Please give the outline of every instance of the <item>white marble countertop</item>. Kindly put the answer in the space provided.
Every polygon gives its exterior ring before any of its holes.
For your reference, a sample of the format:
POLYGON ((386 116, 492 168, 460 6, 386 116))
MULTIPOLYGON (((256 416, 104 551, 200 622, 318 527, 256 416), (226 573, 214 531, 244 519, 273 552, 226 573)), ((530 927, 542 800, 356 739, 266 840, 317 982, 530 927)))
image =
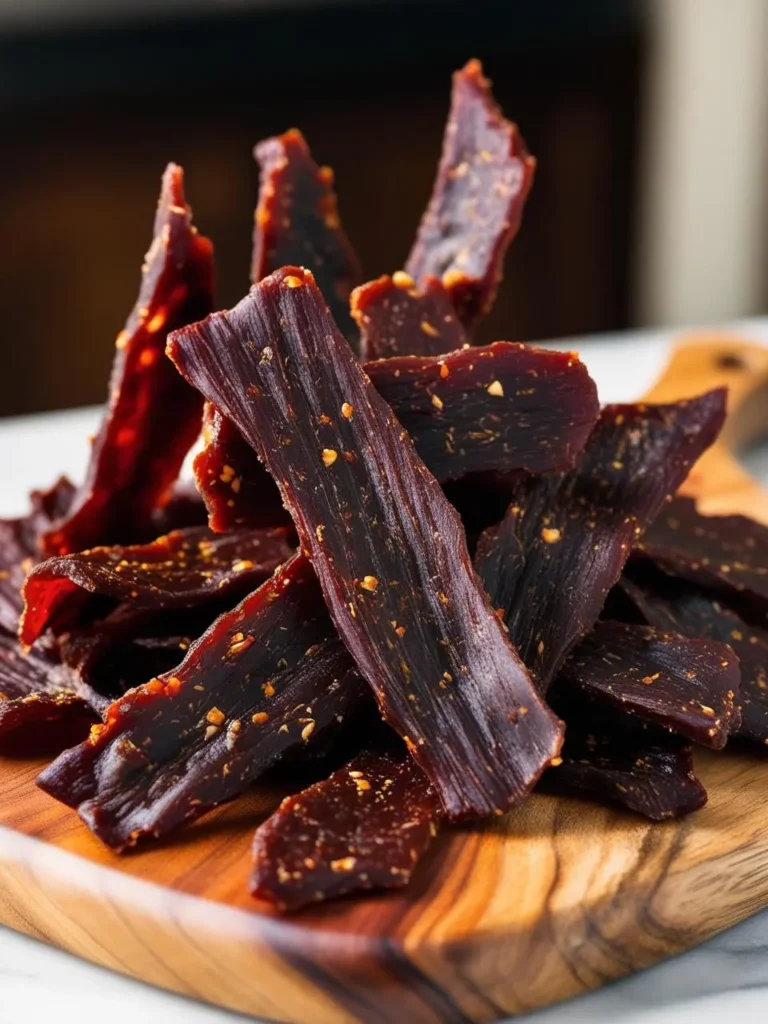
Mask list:
MULTIPOLYGON (((766 910, 692 951, 577 1000, 527 1016, 531 1024, 661 1024, 694 1022, 706 1024, 737 1020, 742 1024, 764 1024, 768 1019, 768 914, 766 910)), ((96 967, 0 927, 0 1024, 80 1024, 84 1020, 106 1019, 112 1024, 135 1024, 136 1020, 174 1024, 215 1024, 248 1019, 172 995, 96 967)), ((94 410, 77 411, 0 421, 0 463, 3 484, 0 493, 0 516, 19 514, 24 508, 25 495, 31 487, 48 485, 61 471, 78 480, 85 460, 85 438, 97 419, 94 410)), ((670 336, 662 332, 642 332, 609 337, 565 340, 556 347, 578 348, 597 382, 603 401, 628 401, 643 393, 653 382, 664 361, 670 336)), ((768 343, 768 319, 739 324, 735 329, 749 339, 768 343)), ((753 473, 768 482, 768 449, 751 451, 744 460, 753 473)))

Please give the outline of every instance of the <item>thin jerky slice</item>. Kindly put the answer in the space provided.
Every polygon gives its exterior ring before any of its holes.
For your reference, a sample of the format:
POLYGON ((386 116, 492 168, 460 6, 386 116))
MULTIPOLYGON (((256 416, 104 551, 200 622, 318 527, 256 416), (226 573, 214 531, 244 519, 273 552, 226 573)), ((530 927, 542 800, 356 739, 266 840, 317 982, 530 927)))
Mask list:
POLYGON ((33 569, 24 585, 25 609, 20 629, 20 640, 28 647, 48 629, 58 634, 77 621, 88 595, 97 595, 119 601, 130 601, 133 608, 160 610, 192 607, 208 601, 241 596, 256 587, 294 552, 285 529, 244 531, 221 535, 212 534, 207 527, 191 527, 161 537, 146 545, 99 547, 72 555, 50 558, 33 569))
POLYGON ((76 809, 87 826, 106 844, 121 852, 145 835, 159 836, 242 792, 286 753, 301 747, 311 751, 367 693, 326 612, 309 563, 298 554, 236 608, 220 617, 191 648, 179 667, 130 692, 106 709, 104 727, 96 727, 87 741, 61 755, 37 780, 45 792, 76 809))
POLYGON ((459 349, 470 342, 457 316, 450 293, 439 278, 427 275, 419 285, 406 273, 398 272, 391 276, 387 275, 354 289, 350 304, 351 314, 360 329, 361 357, 368 360, 407 355, 438 355, 459 349))
MULTIPOLYGON (((599 411, 595 385, 575 353, 560 353, 507 342, 498 342, 486 347, 460 350, 441 357, 401 357, 367 363, 364 367, 374 387, 390 406, 411 437, 420 456, 437 479, 446 481, 485 471, 527 470, 537 472, 570 468, 586 442, 599 411)), ((199 488, 209 508, 212 529, 221 530, 279 521, 278 514, 286 515, 275 484, 237 428, 208 402, 206 445, 194 464, 199 488)), ((328 427, 345 421, 348 412, 344 408, 327 413, 328 427)))
POLYGON ((655 573, 651 581, 644 571, 642 581, 636 577, 637 566, 631 565, 631 575, 624 574, 618 586, 646 622, 660 629, 672 630, 688 637, 702 637, 728 644, 738 656, 741 674, 738 702, 741 707, 741 720, 732 731, 732 736, 768 745, 768 632, 748 624, 711 594, 686 581, 655 573))
POLYGON ((404 270, 419 281, 429 274, 443 279, 462 322, 469 327, 492 306, 502 274, 504 256, 520 225, 524 206, 533 180, 535 165, 516 126, 505 119, 494 100, 479 61, 472 60, 454 75, 451 107, 443 142, 443 149, 433 192, 404 270))
POLYGON ((447 813, 455 819, 502 811, 525 796, 561 746, 560 725, 537 696, 526 671, 472 571, 461 522, 412 446, 410 439, 371 384, 335 326, 309 271, 286 267, 251 289, 250 295, 234 309, 173 335, 168 352, 183 374, 237 426, 278 481, 339 632, 374 692, 383 715, 401 736, 438 791, 447 813))
POLYGON ((171 163, 165 171, 151 248, 147 254, 138 300, 117 340, 107 405, 100 429, 94 441, 85 481, 78 491, 69 514, 43 537, 46 554, 67 554, 99 544, 129 541, 145 535, 154 510, 161 506, 200 430, 201 403, 198 395, 181 381, 163 356, 167 334, 173 329, 205 317, 212 310, 213 270, 211 242, 199 235, 191 222, 191 212, 184 198, 182 169, 171 163))
POLYGON ((697 512, 694 499, 682 497, 674 500, 657 519, 638 545, 638 550, 667 571, 719 591, 733 602, 743 616, 759 625, 768 625, 768 527, 742 515, 704 516, 697 512))
POLYGON ((495 607, 502 610, 512 639, 543 691, 550 684, 572 646, 591 629, 613 584, 617 581, 634 541, 684 479, 690 467, 718 434, 725 416, 725 391, 720 389, 688 401, 664 405, 618 405, 605 407, 576 469, 564 476, 541 476, 520 481, 514 489, 505 520, 481 534, 474 563, 495 607))
POLYGON ((328 778, 284 800, 270 818, 256 830, 253 849, 254 861, 250 887, 253 895, 277 905, 281 910, 294 910, 311 903, 360 891, 406 886, 417 863, 436 834, 441 814, 439 799, 414 761, 410 757, 364 751, 328 778))
POLYGON ((362 281, 362 272, 354 251, 341 225, 332 168, 317 166, 300 131, 292 129, 282 135, 264 140, 255 147, 254 154, 261 168, 260 192, 255 217, 251 279, 254 284, 284 265, 299 264, 312 271, 336 322, 353 345, 357 346, 357 331, 349 311, 350 292, 362 281))
POLYGON ((566 739, 562 753, 562 764, 546 772, 539 788, 550 792, 617 804, 657 822, 683 816, 702 807, 707 802, 707 793, 694 771, 692 747, 683 740, 659 729, 630 725, 620 713, 595 707, 588 702, 576 705, 566 702, 553 705, 566 720, 566 739))
POLYGON ((554 690, 575 689, 598 702, 607 703, 628 714, 636 715, 691 740, 714 749, 722 749, 739 712, 735 699, 739 690, 739 662, 729 645, 705 639, 687 639, 676 633, 645 626, 604 621, 596 623, 593 630, 571 653, 556 681, 554 690))

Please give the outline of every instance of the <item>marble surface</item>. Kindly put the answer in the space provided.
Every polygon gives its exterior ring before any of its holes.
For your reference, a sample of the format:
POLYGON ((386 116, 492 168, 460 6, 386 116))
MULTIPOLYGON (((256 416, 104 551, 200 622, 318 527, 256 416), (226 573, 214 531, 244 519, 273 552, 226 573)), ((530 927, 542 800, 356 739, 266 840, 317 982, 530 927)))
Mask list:
MULTIPOLYGON (((531 1024, 677 1024, 693 1021, 706 1024, 735 1019, 744 1024, 768 1022, 768 914, 767 910, 692 951, 577 1000, 521 1018, 531 1024)), ((110 1024, 135 1024, 136 1020, 161 1021, 165 1024, 222 1024, 228 1021, 251 1020, 172 995, 96 967, 0 927, 0 1024, 50 1024, 80 1024, 84 1020, 108 1020, 110 1024)), ((86 456, 85 438, 97 419, 94 410, 80 410, 0 422, 0 461, 4 481, 0 496, 0 516, 18 514, 23 510, 25 493, 33 486, 46 485, 62 471, 78 479, 86 456)), ((598 383, 603 401, 629 401, 648 388, 662 366, 670 337, 663 332, 641 332, 607 338, 571 339, 557 343, 557 347, 578 348, 598 383)), ((768 448, 756 448, 743 457, 751 472, 768 483, 768 448)), ((768 343, 767 319, 736 325, 735 330, 750 339, 768 343)))

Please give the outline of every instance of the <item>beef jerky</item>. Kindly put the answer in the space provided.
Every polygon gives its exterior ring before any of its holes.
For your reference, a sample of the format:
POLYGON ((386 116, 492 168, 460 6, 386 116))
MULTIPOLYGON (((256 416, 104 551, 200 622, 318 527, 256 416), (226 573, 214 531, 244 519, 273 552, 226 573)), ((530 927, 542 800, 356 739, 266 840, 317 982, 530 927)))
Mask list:
POLYGON ((74 486, 62 476, 49 491, 33 491, 30 496, 30 510, 25 517, 0 521, 0 628, 15 635, 23 608, 22 587, 27 574, 40 557, 39 544, 40 535, 68 510, 74 493, 74 486))
POLYGON ((151 534, 146 540, 150 540, 163 534, 193 526, 205 526, 208 520, 206 505, 192 480, 176 481, 164 505, 156 510, 152 517, 151 534))
POLYGON ((689 637, 702 637, 728 644, 739 658, 741 677, 738 700, 741 709, 741 719, 731 731, 732 736, 768 745, 768 632, 745 622, 714 595, 687 581, 677 579, 656 571, 651 578, 646 570, 639 579, 636 565, 631 566, 631 576, 624 574, 618 586, 644 620, 659 629, 671 630, 689 637))
POLYGON ((739 661, 727 644, 705 639, 690 639, 649 626, 603 621, 596 624, 593 630, 571 653, 555 683, 554 690, 573 689, 600 703, 606 703, 625 713, 640 717, 705 746, 720 750, 727 741, 734 719, 738 719, 739 661))
POLYGON ((318 166, 313 160, 306 142, 299 130, 293 129, 282 135, 264 140, 255 147, 254 154, 261 168, 260 192, 255 217, 251 279, 254 284, 284 265, 300 264, 312 271, 335 320, 353 346, 357 347, 357 331, 349 311, 350 292, 362 279, 362 273, 355 253, 341 225, 331 168, 318 166))
POLYGON ((768 527, 742 515, 705 516, 698 513, 693 498, 681 497, 674 500, 657 519, 638 545, 638 551, 653 561, 666 571, 721 592, 747 620, 768 627, 768 527))
POLYGON ((699 809, 707 802, 707 793, 694 771, 692 748, 682 739, 658 729, 630 724, 620 713, 586 703, 558 702, 553 705, 566 720, 566 738, 562 753, 562 763, 545 773, 540 786, 545 791, 617 804, 655 821, 679 817, 699 809))
POLYGON ((309 751, 365 696, 365 688, 325 611, 316 580, 304 556, 297 555, 231 611, 221 616, 189 650, 183 662, 174 670, 132 690, 106 710, 103 727, 96 727, 87 741, 64 753, 40 775, 39 785, 51 795, 77 810, 85 823, 106 844, 119 851, 135 844, 141 835, 159 836, 242 792, 286 753, 302 746, 309 751))
POLYGON ((470 563, 460 520, 417 454, 407 434, 372 385, 334 325, 310 272, 291 266, 264 279, 235 309, 172 335, 168 352, 183 374, 236 425, 280 484, 283 500, 295 520, 303 548, 312 561, 338 631, 373 690, 383 715, 401 736, 438 791, 447 813, 456 819, 501 811, 524 797, 561 746, 561 726, 534 692, 530 678, 481 590, 470 563))
POLYGON ((368 360, 407 355, 438 355, 459 349, 470 342, 458 318, 448 289, 439 278, 427 274, 419 285, 405 272, 397 272, 391 276, 386 275, 355 289, 352 294, 350 304, 351 314, 360 331, 361 357, 368 360))
POLYGON ((85 480, 75 496, 71 511, 42 538, 47 555, 63 555, 99 544, 125 542, 145 536, 153 513, 163 502, 200 430, 201 406, 199 396, 183 383, 163 356, 167 334, 175 328, 200 319, 211 311, 213 282, 212 245, 191 225, 191 212, 185 201, 182 169, 170 163, 165 173, 154 229, 154 239, 146 258, 138 300, 117 340, 106 411, 93 445, 85 480))
POLYGON ((277 905, 281 910, 294 910, 311 903, 359 891, 406 886, 417 863, 437 832, 441 802, 412 758, 364 751, 328 778, 284 800, 272 816, 256 830, 253 849, 254 861, 250 887, 253 895, 277 905))
POLYGON ((286 529, 245 531, 221 535, 211 534, 207 527, 192 527, 185 530, 175 531, 146 545, 99 547, 76 554, 51 558, 35 567, 24 584, 25 609, 20 628, 20 640, 28 647, 48 629, 58 634, 79 620, 84 602, 92 595, 130 602, 133 608, 159 611, 191 607, 227 596, 241 596, 256 587, 293 553, 286 529))
MULTIPOLYGON (((390 405, 432 473, 442 482, 485 471, 527 470, 537 472, 570 468, 584 445, 599 413, 595 384, 575 354, 554 352, 502 341, 487 347, 456 351, 443 357, 403 357, 371 362, 364 366, 375 388, 390 405)), ((237 428, 208 403, 206 445, 194 464, 199 487, 207 502, 213 530, 222 530, 280 521, 279 514, 286 515, 275 484, 237 428)), ((346 418, 343 409, 328 417, 333 423, 346 418)))
POLYGON ((725 392, 721 389, 691 400, 667 405, 620 405, 605 407, 577 467, 567 475, 530 478, 517 483, 505 519, 480 537, 474 563, 495 608, 501 609, 515 644, 543 691, 550 684, 572 646, 591 629, 613 584, 617 581, 634 541, 684 479, 691 465, 716 437, 725 416, 725 392))
POLYGON ((516 126, 505 119, 492 97, 489 81, 483 76, 481 63, 472 59, 463 69, 454 74, 451 107, 443 142, 443 148, 434 189, 404 270, 418 281, 429 275, 442 278, 463 324, 468 328, 491 307, 501 278, 506 250, 520 227, 524 205, 533 180, 535 165, 516 126))

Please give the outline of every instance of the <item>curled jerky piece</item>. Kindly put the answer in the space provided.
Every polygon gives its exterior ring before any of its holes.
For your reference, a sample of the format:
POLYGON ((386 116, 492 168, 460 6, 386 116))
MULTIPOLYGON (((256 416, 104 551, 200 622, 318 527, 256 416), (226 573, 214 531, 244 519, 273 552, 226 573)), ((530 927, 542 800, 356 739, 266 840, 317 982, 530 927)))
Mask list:
POLYGON ((341 225, 331 168, 318 166, 313 160, 306 142, 299 130, 293 129, 282 135, 264 140, 255 147, 254 154, 261 167, 260 193, 255 218, 251 280, 255 283, 284 265, 300 264, 312 271, 335 320, 352 344, 357 345, 357 331, 349 312, 350 292, 362 279, 362 273, 355 253, 341 225))
POLYGON ((351 297, 351 314, 360 329, 361 357, 370 360, 402 355, 437 355, 462 348, 469 340, 457 316, 450 293, 439 278, 427 274, 419 285, 406 273, 398 272, 391 276, 386 275, 355 289, 351 297))
POLYGON ((625 572, 618 586, 644 620, 659 629, 672 630, 688 637, 702 637, 728 644, 739 658, 741 677, 737 703, 741 706, 741 720, 732 726, 731 735, 762 744, 768 744, 768 632, 745 622, 731 610, 723 606, 716 596, 687 581, 674 578, 658 571, 651 574, 644 566, 642 576, 638 576, 638 566, 632 564, 629 575, 625 572))
POLYGON ((328 778, 284 800, 270 818, 256 830, 253 849, 254 861, 250 887, 253 895, 277 905, 282 910, 295 910, 308 904, 364 890, 406 886, 418 861, 437 832, 441 811, 438 797, 415 762, 407 756, 370 752, 363 752, 328 778))
POLYGON ((433 192, 405 268, 418 281, 430 274, 443 279, 462 322, 468 327, 491 307, 502 275, 505 252, 520 227, 524 205, 533 180, 535 165, 516 126, 505 119, 492 97, 489 81, 483 76, 481 63, 472 59, 464 68, 454 74, 451 107, 443 142, 443 149, 433 192))
POLYGON ((759 625, 768 625, 768 527, 742 515, 704 516, 698 513, 693 499, 680 497, 674 500, 657 519, 638 545, 638 550, 666 571, 719 591, 734 604, 743 616, 759 625))
POLYGON ((99 547, 72 555, 50 558, 31 571, 24 586, 25 608, 20 628, 20 640, 28 647, 49 627, 57 634, 77 622, 84 602, 92 595, 130 602, 133 609, 163 610, 193 607, 209 601, 241 596, 256 587, 293 553, 287 529, 253 530, 221 535, 212 534, 205 526, 175 531, 146 545, 99 547))
POLYGON ((718 434, 725 416, 725 391, 720 389, 688 401, 664 405, 618 405, 605 407, 576 469, 564 476, 537 477, 520 481, 512 492, 511 504, 503 522, 482 533, 474 560, 494 607, 502 609, 513 640, 542 690, 547 688, 573 644, 591 629, 612 586, 618 579, 634 541, 685 478, 690 467, 718 434))
POLYGON ((237 426, 278 481, 339 632, 374 692, 384 717, 398 731, 440 795, 445 810, 454 819, 502 811, 525 796, 561 745, 561 726, 537 696, 526 671, 472 571, 461 523, 390 409, 371 384, 335 326, 310 273, 291 266, 264 279, 235 309, 172 335, 168 352, 183 374, 237 426))
POLYGON ((562 753, 562 764, 549 770, 542 779, 541 788, 549 792, 618 804, 655 821, 683 816, 702 807, 707 802, 707 793, 694 771, 692 749, 686 742, 657 728, 627 724, 626 716, 606 708, 598 708, 586 701, 582 703, 564 701, 553 704, 566 721, 566 739, 562 753))
POLYGON ((720 750, 725 744, 738 712, 735 700, 739 689, 739 660, 728 645, 704 639, 686 639, 678 634, 646 626, 604 621, 596 623, 593 630, 570 654, 555 684, 555 690, 574 688, 600 703, 607 703, 626 713, 640 717, 705 746, 720 750))
POLYGON ((77 811, 85 823, 102 841, 120 852, 144 835, 159 836, 240 793, 287 752, 302 746, 311 750, 365 695, 365 687, 330 622, 309 563, 299 554, 233 610, 221 616, 191 648, 178 668, 128 693, 105 711, 104 726, 95 728, 86 742, 62 754, 39 778, 40 787, 77 811))
POLYGON ((161 505, 200 429, 201 407, 199 396, 182 382, 163 356, 168 331, 205 317, 212 309, 213 271, 211 242, 199 235, 191 223, 191 212, 184 199, 182 168, 170 163, 164 174, 152 245, 146 257, 138 300, 117 340, 106 411, 93 445, 85 481, 76 493, 70 513, 45 535, 43 545, 47 554, 66 554, 96 545, 145 537, 154 510, 161 505))

